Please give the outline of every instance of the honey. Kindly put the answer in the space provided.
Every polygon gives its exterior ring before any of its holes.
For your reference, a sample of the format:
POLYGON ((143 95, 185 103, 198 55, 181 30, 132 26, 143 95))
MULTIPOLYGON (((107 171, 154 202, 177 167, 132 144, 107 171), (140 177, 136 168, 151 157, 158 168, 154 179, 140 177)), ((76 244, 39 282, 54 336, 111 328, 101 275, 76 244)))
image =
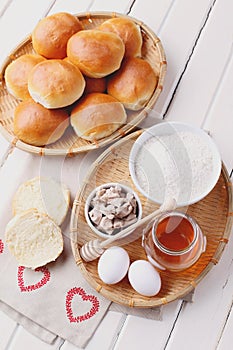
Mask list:
POLYGON ((158 223, 156 231, 156 236, 161 245, 168 249, 173 251, 177 251, 185 249, 191 244, 194 238, 194 229, 192 225, 186 218, 175 215, 171 216, 165 218, 158 223))
POLYGON ((143 245, 147 254, 148 260, 154 265, 161 269, 176 270, 182 270, 189 267, 195 263, 205 249, 206 243, 206 239, 203 235, 201 229, 194 219, 186 214, 179 212, 170 212, 172 213, 167 213, 161 216, 159 220, 155 221, 151 229, 143 234, 143 245))

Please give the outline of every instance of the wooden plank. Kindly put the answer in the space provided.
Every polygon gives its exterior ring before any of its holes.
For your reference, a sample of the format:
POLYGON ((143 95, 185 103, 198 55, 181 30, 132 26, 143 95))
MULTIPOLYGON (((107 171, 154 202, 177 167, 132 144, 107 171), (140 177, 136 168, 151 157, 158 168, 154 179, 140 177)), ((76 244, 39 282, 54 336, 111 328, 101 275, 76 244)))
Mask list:
POLYGON ((129 349, 139 350, 144 349, 164 349, 168 338, 180 308, 182 302, 180 300, 171 303, 163 307, 162 320, 155 320, 143 319, 139 317, 133 316, 128 316, 124 326, 120 334, 114 350, 129 349))
POLYGON ((0 32, 2 33, 0 41, 1 49, 0 66, 5 58, 24 38, 30 34, 35 25, 41 17, 45 16, 51 5, 54 1, 41 0, 38 2, 33 2, 25 0, 19 0, 11 2, 4 14, 0 19, 0 32), (3 34, 3 33, 7 33, 7 41, 5 36, 3 34), (28 15, 30 12, 30 16, 28 15))
MULTIPOLYGON (((224 152, 228 162, 232 160, 232 156, 226 152, 224 145, 228 147, 229 135, 225 128, 231 129, 232 125, 229 121, 229 108, 233 103, 229 101, 232 94, 232 74, 228 74, 231 70, 231 62, 228 57, 231 53, 232 25, 230 13, 232 12, 229 1, 222 3, 217 2, 213 10, 196 48, 187 70, 182 80, 168 115, 173 119, 196 123, 199 125, 203 124, 204 128, 208 128, 215 139, 221 141, 222 152, 224 152), (220 104, 226 111, 226 124, 222 123, 222 132, 217 132, 217 123, 216 118, 219 118, 220 104), (203 75, 197 73, 202 66, 202 71, 206 73, 210 81, 203 81, 203 75), (225 39, 217 41, 220 45, 216 54, 216 38, 225 39), (209 59, 209 52, 212 52, 213 60, 209 59), (222 55, 220 61, 218 61, 220 51, 222 55), (208 122, 204 123, 206 117, 208 122), (199 102, 196 96, 200 97, 199 102), (215 100, 212 101, 214 95, 215 100)), ((232 300, 232 253, 230 247, 232 241, 232 237, 221 261, 209 274, 196 289, 194 304, 187 304, 181 313, 169 343, 167 349, 184 349, 184 345, 183 334, 185 334, 185 348, 192 349, 201 349, 210 350, 216 347, 219 341, 232 300)), ((229 344, 227 336, 222 344, 229 344)), ((232 168, 232 163, 228 163, 228 169, 232 168)))
POLYGON ((57 338, 53 344, 49 344, 41 340, 30 333, 23 328, 23 327, 19 326, 16 331, 8 347, 9 350, 29 349, 38 350, 53 350, 58 349, 62 341, 60 338, 57 338))
POLYGON ((0 340, 0 349, 5 349, 7 345, 12 337, 17 326, 16 322, 14 321, 1 311, 0 312, 0 335, 1 333, 0 340))
POLYGON ((178 0, 172 3, 165 11, 165 16, 163 21, 159 24, 151 19, 151 15, 156 12, 156 6, 160 7, 157 2, 153 2, 153 9, 150 0, 137 0, 135 10, 133 6, 132 12, 135 16, 141 19, 146 23, 148 22, 152 28, 160 38, 165 50, 168 65, 166 78, 163 90, 154 108, 155 111, 161 115, 164 114, 169 104, 177 84, 180 78, 191 53, 196 40, 201 29, 205 22, 206 18, 214 0, 204 0, 201 2, 189 2, 185 0, 178 0), (137 6, 141 5, 137 12, 137 6))
POLYGON ((91 6, 90 7, 90 11, 101 11, 99 12, 106 11, 123 13, 127 13, 133 0, 119 0, 115 1, 101 0, 95 0, 91 6))
POLYGON ((230 59, 227 63, 226 68, 222 77, 216 89, 216 93, 215 97, 210 106, 207 112, 207 116, 205 121, 203 124, 203 128, 209 131, 211 135, 219 147, 220 152, 223 160, 227 166, 229 173, 233 167, 233 152, 232 154, 233 146, 233 120, 232 116, 233 106, 233 56, 231 51, 230 59))
MULTIPOLYGON (((219 350, 222 350, 231 349, 232 345, 232 338, 233 320, 233 299, 232 302, 230 310, 226 320, 226 325, 221 336, 221 340, 220 338, 219 342, 217 349, 219 350)), ((231 288, 233 288, 233 284, 232 283, 231 288)))
POLYGON ((232 4, 231 0, 223 0, 220 2, 217 1, 210 14, 206 25, 202 32, 197 44, 196 45, 191 59, 179 85, 167 115, 170 120, 176 120, 183 121, 197 125, 202 125, 205 119, 213 99, 218 88, 219 83, 224 76, 224 72, 226 68, 226 63, 229 59, 232 49, 233 24, 232 23, 232 4))
POLYGON ((93 1, 91 0, 81 0, 77 1, 71 0, 63 1, 65 0, 57 0, 54 5, 51 9, 49 13, 50 14, 52 14, 58 12, 68 12, 73 14, 82 13, 88 11, 90 6, 91 5, 93 1))
POLYGON ((7 9, 10 5, 10 2, 11 4, 12 0, 0 0, 0 18, 2 17, 7 9))
POLYGON ((172 0, 166 0, 162 1, 162 2, 157 0, 153 1, 153 4, 150 0, 140 1, 142 0, 137 0, 133 5, 130 12, 130 15, 137 18, 142 20, 146 25, 153 29, 153 31, 157 34, 159 34, 164 22, 165 22, 175 2, 172 0))

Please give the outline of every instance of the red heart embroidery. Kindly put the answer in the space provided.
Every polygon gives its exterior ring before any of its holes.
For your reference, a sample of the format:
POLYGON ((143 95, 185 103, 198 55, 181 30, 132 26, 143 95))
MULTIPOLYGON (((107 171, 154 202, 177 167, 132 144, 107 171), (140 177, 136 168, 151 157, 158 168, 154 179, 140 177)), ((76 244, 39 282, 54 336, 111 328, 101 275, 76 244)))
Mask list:
POLYGON ((99 303, 98 298, 92 295, 87 295, 83 289, 75 287, 68 291, 66 297, 66 309, 68 320, 69 318, 70 323, 74 322, 78 323, 89 319, 95 315, 99 310, 99 303), (89 312, 85 313, 85 314, 74 317, 72 309, 72 302, 73 298, 76 294, 77 295, 81 296, 82 300, 85 301, 89 301, 93 304, 89 312))
POLYGON ((2 240, 0 238, 0 254, 3 253, 4 249, 4 244, 2 240))
POLYGON ((33 285, 31 285, 25 286, 24 282, 24 278, 23 276, 25 268, 24 266, 19 266, 18 269, 18 285, 20 288, 21 292, 30 292, 38 289, 45 285, 50 279, 50 273, 47 267, 40 267, 35 269, 34 271, 37 272, 42 272, 43 274, 43 276, 41 280, 37 283, 33 285))

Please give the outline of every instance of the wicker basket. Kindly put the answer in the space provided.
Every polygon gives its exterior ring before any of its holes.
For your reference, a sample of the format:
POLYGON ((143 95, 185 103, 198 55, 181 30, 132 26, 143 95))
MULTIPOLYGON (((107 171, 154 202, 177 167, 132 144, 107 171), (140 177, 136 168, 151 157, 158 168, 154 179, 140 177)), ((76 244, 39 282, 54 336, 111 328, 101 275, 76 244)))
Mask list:
MULTIPOLYGON (((151 297, 145 297, 136 293, 132 288, 126 278, 114 286, 106 285, 99 279, 97 271, 97 260, 88 263, 82 260, 79 253, 80 247, 88 241, 96 237, 87 224, 84 215, 84 209, 85 201, 90 192, 98 185, 111 181, 118 182, 126 184, 136 190, 131 180, 128 167, 128 159, 131 147, 136 139, 141 133, 141 131, 137 131, 123 138, 106 150, 96 161, 92 166, 81 189, 77 194, 73 204, 70 227, 71 231, 71 244, 75 260, 83 275, 92 287, 105 297, 117 303, 133 307, 153 307, 161 305, 182 297, 192 290, 203 278, 208 272, 219 260, 228 241, 231 229, 233 212, 232 195, 232 185, 227 172, 223 164, 220 177, 214 189, 201 201, 186 208, 188 213, 196 219, 207 238, 207 248, 200 258, 192 267, 180 272, 161 271, 162 285, 161 290, 157 296, 151 297)), ((141 245, 141 238, 124 246, 129 253, 131 261, 138 259, 146 259, 145 253, 141 245)), ((156 204, 147 199, 139 193, 138 193, 142 203, 143 211, 143 217, 149 214, 157 208, 156 204)))
MULTIPOLYGON (((111 135, 96 142, 90 142, 80 138, 75 134, 70 126, 61 139, 54 143, 43 147, 38 147, 27 144, 17 139, 13 131, 13 118, 14 110, 19 101, 9 94, 6 88, 4 80, 4 73, 7 66, 14 59, 24 54, 34 52, 32 46, 31 37, 27 38, 16 47, 7 58, 4 63, 1 70, 0 99, 0 131, 7 140, 15 146, 23 150, 37 154, 44 155, 71 155, 101 147, 106 145, 118 139, 123 135, 127 134, 145 118, 154 105, 160 94, 163 87, 166 70, 166 60, 164 51, 161 43, 159 39, 145 24, 129 16, 140 28, 143 38, 142 57, 150 63, 159 78, 157 86, 150 100, 145 108, 137 112, 127 111, 127 124, 122 127, 111 135)), ((77 14, 85 29, 92 29, 99 25, 104 21, 113 17, 129 17, 121 14, 100 12, 95 13, 77 14)))

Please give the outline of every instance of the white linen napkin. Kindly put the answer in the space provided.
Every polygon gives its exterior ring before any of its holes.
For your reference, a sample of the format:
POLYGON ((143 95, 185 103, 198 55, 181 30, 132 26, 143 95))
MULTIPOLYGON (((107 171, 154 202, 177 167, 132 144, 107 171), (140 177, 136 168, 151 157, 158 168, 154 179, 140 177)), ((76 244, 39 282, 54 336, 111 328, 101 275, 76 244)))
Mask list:
POLYGON ((57 336, 67 340, 76 346, 84 348, 92 336, 110 306, 112 310, 119 312, 155 319, 161 319, 161 308, 143 309, 128 308, 120 305, 115 305, 95 291, 85 280, 76 264, 72 253, 68 229, 63 230, 64 246, 64 250, 62 254, 56 261, 51 263, 44 267, 33 270, 18 265, 14 257, 11 256, 6 245, 4 235, 6 225, 12 216, 11 211, 11 203, 6 203, 5 210, 1 213, 0 230, 0 273, 1 277, 0 292, 0 309, 6 313, 29 331, 43 340, 49 343, 54 342, 57 336))
MULTIPOLYGON (((75 345, 80 347, 84 347, 92 335, 108 309, 110 302, 99 294, 94 291, 83 278, 73 259, 70 249, 70 242, 68 238, 64 237, 65 248, 63 254, 58 258, 56 262, 48 264, 47 266, 33 270, 18 266, 14 258, 10 257, 6 247, 5 246, 0 258, 1 262, 0 274, 1 275, 0 298, 1 302, 9 306, 17 312, 17 321, 23 325, 32 330, 34 334, 41 335, 41 333, 37 333, 35 324, 64 339, 68 340, 75 345), (22 315, 26 317, 22 322, 22 315)), ((43 332, 43 339, 50 342, 54 338, 43 332)))
POLYGON ((63 254, 59 257, 57 261, 49 264, 45 267, 33 270, 18 266, 14 258, 9 255, 7 248, 4 243, 4 238, 1 237, 0 272, 1 276, 0 295, 0 309, 6 313, 33 334, 45 341, 52 344, 58 336, 67 340, 77 346, 82 348, 86 346, 108 309, 127 314, 151 319, 162 320, 161 307, 145 309, 136 309, 112 303, 93 290, 84 279, 74 261, 70 246, 70 242, 68 238, 64 236, 65 248, 63 254))
POLYGON ((118 312, 158 320, 162 319, 162 308, 140 309, 130 308, 112 303, 98 293, 87 283, 76 264, 73 257, 68 230, 69 222, 69 215, 63 226, 64 250, 62 254, 56 261, 34 271, 18 265, 14 257, 11 256, 6 245, 4 237, 5 227, 12 216, 11 207, 11 198, 8 198, 1 213, 0 228, 0 274, 1 278, 0 289, 0 309, 6 313, 29 331, 43 340, 49 343, 53 343, 58 336, 81 348, 85 347, 97 328, 106 313, 109 309, 118 312))

